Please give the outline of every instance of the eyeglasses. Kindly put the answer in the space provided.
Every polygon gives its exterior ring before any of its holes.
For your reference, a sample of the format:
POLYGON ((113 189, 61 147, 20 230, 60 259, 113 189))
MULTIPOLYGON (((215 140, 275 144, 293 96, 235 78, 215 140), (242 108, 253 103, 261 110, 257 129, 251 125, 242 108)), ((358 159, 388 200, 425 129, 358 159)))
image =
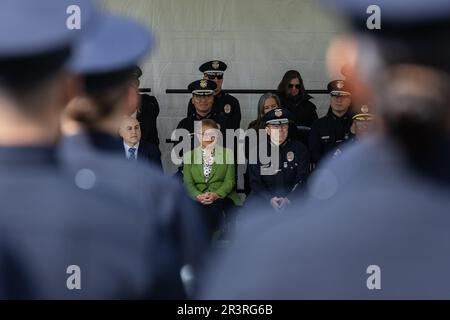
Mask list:
POLYGON ((300 89, 301 85, 300 87, 300 84, 289 84, 288 87, 289 88, 291 89, 295 87, 296 89, 300 89))
POLYGON ((223 74, 221 73, 209 73, 204 75, 204 76, 208 78, 206 79, 213 80, 217 78, 218 80, 222 80, 223 78, 223 74))

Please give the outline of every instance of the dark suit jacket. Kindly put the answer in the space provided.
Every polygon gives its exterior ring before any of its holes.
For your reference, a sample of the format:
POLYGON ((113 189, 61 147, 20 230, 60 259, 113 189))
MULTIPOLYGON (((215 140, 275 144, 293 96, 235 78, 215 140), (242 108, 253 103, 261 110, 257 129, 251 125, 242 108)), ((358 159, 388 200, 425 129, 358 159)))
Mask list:
POLYGON ((147 162, 157 167, 162 170, 161 155, 161 153, 157 145, 143 141, 142 140, 139 144, 138 152, 137 154, 138 160, 147 162))
POLYGON ((158 102, 155 97, 145 94, 141 94, 141 111, 137 115, 137 119, 140 124, 142 136, 141 135, 141 140, 146 142, 156 144, 154 145, 159 146, 159 140, 157 128, 157 118, 159 114, 159 106, 158 102))

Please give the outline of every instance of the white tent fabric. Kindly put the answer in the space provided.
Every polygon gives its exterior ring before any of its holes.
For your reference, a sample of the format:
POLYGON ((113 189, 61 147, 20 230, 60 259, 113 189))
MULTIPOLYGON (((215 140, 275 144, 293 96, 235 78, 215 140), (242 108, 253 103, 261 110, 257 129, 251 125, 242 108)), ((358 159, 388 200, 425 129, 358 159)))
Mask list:
MULTIPOLYGON (((200 64, 208 60, 219 59, 225 61, 229 67, 225 74, 224 89, 261 89, 276 88, 284 73, 290 69, 299 70, 304 79, 307 89, 324 89, 331 79, 326 70, 325 62, 326 50, 330 39, 343 30, 342 22, 316 6, 314 0, 102 0, 107 8, 133 17, 147 24, 155 34, 157 45, 151 56, 142 64, 144 73, 141 86, 152 88, 152 94, 156 96, 160 104, 161 110, 158 122, 158 128, 161 141, 162 160, 167 171, 172 172, 176 169, 170 163, 170 144, 164 143, 179 121, 185 116, 189 95, 181 94, 165 95, 165 89, 185 89, 190 82, 198 79, 202 76, 198 70, 200 64)), ((240 100, 242 111, 241 127, 246 128, 248 123, 256 117, 256 106, 260 95, 235 95, 240 100)), ((319 115, 323 115, 328 107, 328 96, 316 95, 312 101, 319 107, 319 115)))

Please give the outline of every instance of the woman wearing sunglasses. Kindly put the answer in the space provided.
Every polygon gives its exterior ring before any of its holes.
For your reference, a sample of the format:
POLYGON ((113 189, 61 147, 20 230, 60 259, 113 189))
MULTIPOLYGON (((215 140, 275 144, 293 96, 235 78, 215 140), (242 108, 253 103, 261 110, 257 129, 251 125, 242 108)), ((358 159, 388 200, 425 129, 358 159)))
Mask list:
POLYGON ((278 94, 281 102, 281 106, 289 110, 293 115, 295 125, 299 126, 306 127, 305 133, 300 135, 299 138, 303 143, 307 144, 307 133, 313 122, 319 118, 316 111, 316 106, 309 100, 313 98, 308 94, 306 92, 302 78, 299 72, 295 70, 290 70, 285 73, 278 87, 278 94))

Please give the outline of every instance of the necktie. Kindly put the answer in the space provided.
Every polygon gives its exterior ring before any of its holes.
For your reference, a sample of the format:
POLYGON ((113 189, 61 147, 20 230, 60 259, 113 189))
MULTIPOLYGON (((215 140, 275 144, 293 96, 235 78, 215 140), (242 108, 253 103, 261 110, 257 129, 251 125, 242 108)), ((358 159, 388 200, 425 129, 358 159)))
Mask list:
POLYGON ((129 148, 128 150, 129 154, 129 158, 127 159, 132 160, 136 160, 136 148, 129 148))

